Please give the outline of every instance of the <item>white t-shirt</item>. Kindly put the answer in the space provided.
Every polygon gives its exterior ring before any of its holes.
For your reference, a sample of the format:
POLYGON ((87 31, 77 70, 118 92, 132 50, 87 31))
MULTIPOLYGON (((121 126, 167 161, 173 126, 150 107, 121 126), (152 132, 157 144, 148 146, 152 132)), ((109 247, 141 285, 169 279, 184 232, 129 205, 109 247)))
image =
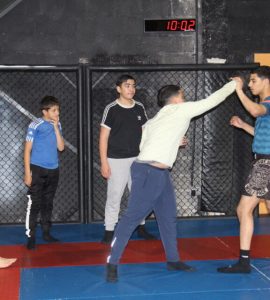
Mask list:
POLYGON ((145 124, 140 145, 140 153, 137 160, 144 161, 153 161, 161 163, 171 167, 176 159, 179 146, 181 140, 184 136, 190 124, 190 120, 194 117, 202 114, 221 103, 223 101, 231 94, 235 91, 236 83, 235 81, 231 81, 223 86, 223 87, 205 99, 194 102, 186 102, 178 104, 169 104, 165 106, 151 119, 145 124))

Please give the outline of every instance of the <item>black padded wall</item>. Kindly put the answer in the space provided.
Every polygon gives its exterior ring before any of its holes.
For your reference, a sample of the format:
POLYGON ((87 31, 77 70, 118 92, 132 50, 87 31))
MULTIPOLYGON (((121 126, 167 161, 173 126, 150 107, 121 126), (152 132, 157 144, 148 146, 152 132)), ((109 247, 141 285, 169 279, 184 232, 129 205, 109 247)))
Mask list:
POLYGON ((270 36, 269 25, 269 20, 270 0, 218 0, 204 0, 202 3, 202 19, 203 35, 202 33, 203 56, 205 63, 207 58, 216 57, 227 59, 227 63, 246 63, 253 62, 253 54, 257 52, 269 52, 269 40, 270 36))

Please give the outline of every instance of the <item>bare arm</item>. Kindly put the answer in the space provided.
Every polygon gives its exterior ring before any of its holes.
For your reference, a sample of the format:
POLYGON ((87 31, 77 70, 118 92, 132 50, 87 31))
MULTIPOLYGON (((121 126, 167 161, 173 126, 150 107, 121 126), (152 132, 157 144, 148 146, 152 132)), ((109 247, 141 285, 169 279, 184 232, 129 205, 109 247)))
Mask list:
POLYGON ((24 167, 25 171, 24 178, 24 182, 27 186, 31 186, 32 181, 32 177, 30 167, 30 158, 32 147, 32 142, 25 141, 24 156, 24 167))
POLYGON ((111 174, 110 166, 109 166, 107 154, 108 146, 108 141, 110 133, 110 129, 107 128, 103 126, 101 126, 100 131, 99 145, 99 149, 101 165, 101 173, 104 178, 109 178, 111 174))
POLYGON ((234 77, 233 79, 235 80, 237 84, 236 87, 236 92, 239 98, 239 99, 247 111, 254 117, 257 117, 266 114, 267 110, 265 106, 261 104, 256 103, 249 99, 243 91, 243 82, 241 78, 239 77, 234 77))
POLYGON ((64 140, 59 129, 59 128, 58 124, 59 120, 53 120, 53 124, 54 128, 57 141, 57 148, 59 151, 63 151, 65 146, 64 144, 64 140))
POLYGON ((251 135, 254 136, 254 127, 243 121, 242 119, 237 116, 233 116, 230 121, 231 122, 229 123, 235 127, 243 129, 245 131, 251 135))

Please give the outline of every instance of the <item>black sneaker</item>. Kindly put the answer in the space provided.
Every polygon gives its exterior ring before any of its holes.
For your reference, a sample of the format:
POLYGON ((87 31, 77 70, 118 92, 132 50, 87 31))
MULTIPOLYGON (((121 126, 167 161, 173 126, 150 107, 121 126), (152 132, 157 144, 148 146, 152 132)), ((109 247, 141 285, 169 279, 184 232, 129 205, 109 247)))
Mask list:
POLYGON ((47 242, 53 243, 55 242, 59 242, 59 241, 58 239, 53 237, 50 233, 43 233, 43 240, 47 242))
POLYGON ((118 281, 118 278, 117 265, 110 264, 108 263, 106 267, 106 281, 112 283, 114 283, 118 281))
POLYGON ((196 270, 196 269, 188 265, 183 262, 179 261, 175 262, 167 262, 167 269, 170 271, 187 271, 191 272, 196 270))
POLYGON ((147 231, 145 227, 145 225, 139 225, 137 229, 137 233, 138 237, 142 238, 146 240, 156 240, 157 238, 153 235, 148 232, 147 231))
POLYGON ((111 231, 105 230, 105 232, 102 241, 101 239, 101 243, 106 244, 111 244, 113 238, 114 232, 115 231, 111 231))
POLYGON ((36 242, 35 237, 29 237, 27 240, 26 248, 29 250, 31 250, 35 249, 36 245, 36 242))
POLYGON ((233 274, 240 273, 250 273, 251 271, 251 267, 249 263, 244 264, 239 262, 236 263, 225 267, 221 267, 217 268, 217 271, 221 273, 233 274))

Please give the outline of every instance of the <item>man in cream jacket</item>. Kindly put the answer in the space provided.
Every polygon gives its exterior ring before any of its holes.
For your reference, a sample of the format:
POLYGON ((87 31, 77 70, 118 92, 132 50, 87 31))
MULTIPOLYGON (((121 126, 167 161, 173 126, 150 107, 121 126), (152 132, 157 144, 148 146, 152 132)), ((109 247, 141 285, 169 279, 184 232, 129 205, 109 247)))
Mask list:
POLYGON ((159 228, 161 239, 165 250, 168 270, 176 270, 193 271, 193 268, 180 261, 177 245, 176 210, 176 203, 174 189, 170 177, 170 171, 176 159, 179 146, 179 142, 184 136, 188 128, 192 118, 202 114, 218 105, 234 92, 236 87, 236 82, 232 80, 206 99, 194 102, 185 102, 183 91, 179 86, 173 85, 167 85, 160 89, 158 93, 158 105, 162 107, 158 113, 146 123, 144 129, 140 146, 140 152, 138 157, 131 167, 132 185, 127 208, 116 229, 111 246, 111 252, 107 260, 107 274, 106 278, 107 282, 116 282, 118 279, 117 268, 119 261, 131 235, 134 230, 147 215, 154 211, 159 228))

